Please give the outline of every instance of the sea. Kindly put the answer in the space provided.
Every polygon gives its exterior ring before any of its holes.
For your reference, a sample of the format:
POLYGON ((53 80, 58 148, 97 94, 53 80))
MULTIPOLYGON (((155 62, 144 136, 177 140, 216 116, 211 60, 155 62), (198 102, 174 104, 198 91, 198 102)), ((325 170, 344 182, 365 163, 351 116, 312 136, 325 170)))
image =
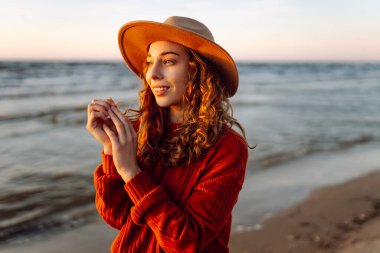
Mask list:
MULTIPOLYGON (((142 82, 131 73, 123 62, 49 61, 0 61, 0 244, 31 235, 57 229, 77 227, 94 220, 94 199, 93 172, 101 160, 100 154, 102 147, 86 130, 87 105, 91 100, 111 97, 120 103, 121 108, 138 108, 137 95, 142 82)), ((254 175, 287 162, 323 152, 333 153, 371 143, 380 145, 380 63, 370 62, 238 62, 239 80, 238 94, 231 98, 234 116, 243 125, 249 146, 258 145, 250 151, 247 173, 254 175)))

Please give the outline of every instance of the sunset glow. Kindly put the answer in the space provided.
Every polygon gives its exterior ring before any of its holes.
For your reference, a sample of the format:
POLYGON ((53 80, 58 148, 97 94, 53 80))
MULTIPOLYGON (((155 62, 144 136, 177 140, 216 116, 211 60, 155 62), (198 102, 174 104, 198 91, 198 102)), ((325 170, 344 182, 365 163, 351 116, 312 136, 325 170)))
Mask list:
POLYGON ((136 1, 63 1, 23 0, 17 1, 3 0, 0 10, 0 59, 34 59, 99 60, 121 60, 117 42, 117 33, 120 26, 129 21, 142 19, 162 22, 166 17, 174 15, 192 17, 206 24, 213 33, 217 43, 226 48, 236 60, 251 61, 300 60, 310 61, 317 60, 368 61, 380 61, 380 17, 378 13, 380 2, 373 0, 363 2, 350 0, 346 1, 337 0, 329 1, 274 0, 256 1, 243 0, 237 1, 194 1, 185 4, 170 0, 153 1, 149 4, 136 1))

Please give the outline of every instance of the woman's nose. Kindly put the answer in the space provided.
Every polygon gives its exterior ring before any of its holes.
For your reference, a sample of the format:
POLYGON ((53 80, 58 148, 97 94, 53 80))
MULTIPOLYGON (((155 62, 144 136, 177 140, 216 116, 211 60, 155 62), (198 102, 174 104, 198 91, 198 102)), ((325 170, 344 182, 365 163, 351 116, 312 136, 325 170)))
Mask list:
POLYGON ((158 80, 163 78, 162 70, 159 63, 152 63, 147 72, 147 75, 148 79, 158 80))

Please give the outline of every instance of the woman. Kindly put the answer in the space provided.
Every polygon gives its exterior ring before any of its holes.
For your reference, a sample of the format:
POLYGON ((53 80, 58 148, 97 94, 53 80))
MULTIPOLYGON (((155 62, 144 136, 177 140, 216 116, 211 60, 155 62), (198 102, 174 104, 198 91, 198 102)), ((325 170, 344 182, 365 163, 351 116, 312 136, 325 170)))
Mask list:
POLYGON ((240 128, 245 136, 244 131, 232 116, 231 108, 228 98, 234 95, 238 86, 238 74, 235 63, 227 52, 215 43, 211 33, 205 25, 193 19, 181 17, 170 17, 163 23, 144 21, 128 22, 119 31, 119 44, 122 55, 132 71, 142 79, 143 85, 139 95, 140 101, 140 109, 122 113, 112 99, 94 100, 88 106, 88 118, 87 129, 105 147, 101 153, 102 163, 95 169, 94 180, 96 191, 96 206, 101 217, 110 225, 120 231, 111 247, 111 252, 229 252, 228 243, 231 230, 232 210, 237 201, 244 179, 248 154, 248 146, 245 140, 230 127, 235 124, 240 128))

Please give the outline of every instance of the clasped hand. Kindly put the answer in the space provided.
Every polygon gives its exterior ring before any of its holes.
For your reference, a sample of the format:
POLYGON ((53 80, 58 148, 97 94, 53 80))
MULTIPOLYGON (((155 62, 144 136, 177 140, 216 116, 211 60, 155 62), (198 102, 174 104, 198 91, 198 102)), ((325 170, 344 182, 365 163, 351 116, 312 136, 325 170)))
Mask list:
POLYGON ((127 116, 126 116, 118 109, 116 104, 112 101, 107 103, 104 101, 95 100, 88 106, 89 114, 89 122, 87 128, 96 138, 105 144, 105 139, 111 143, 113 160, 116 168, 119 174, 125 182, 127 182, 141 171, 138 165, 136 156, 137 148, 137 135, 132 125, 127 116), (113 129, 105 123, 104 118, 111 120, 114 126, 113 129), (99 122, 99 124, 91 124, 93 120, 99 122), (102 138, 99 138, 100 132, 104 132, 102 138), (102 114, 96 113, 98 112, 102 112, 102 114))

